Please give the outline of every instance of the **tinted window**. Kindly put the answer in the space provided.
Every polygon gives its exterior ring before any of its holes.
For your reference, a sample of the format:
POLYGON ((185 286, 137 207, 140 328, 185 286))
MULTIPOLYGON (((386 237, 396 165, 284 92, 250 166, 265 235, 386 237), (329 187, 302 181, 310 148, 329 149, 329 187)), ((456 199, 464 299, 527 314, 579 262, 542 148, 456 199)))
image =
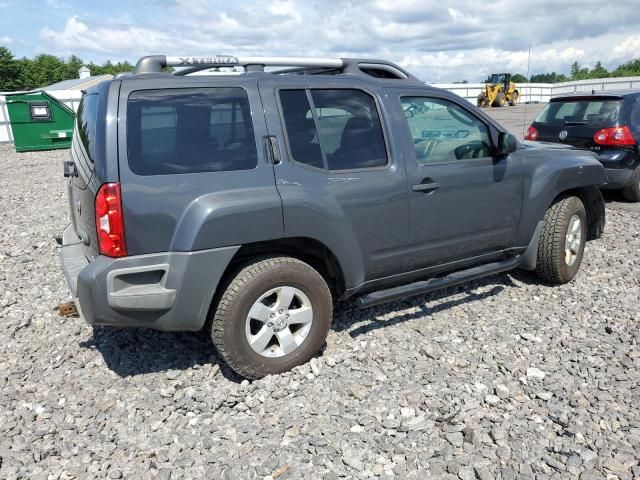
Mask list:
POLYGON ((281 90, 280 96, 286 132, 291 154, 295 161, 320 168, 324 167, 323 155, 320 148, 316 128, 307 96, 306 90, 281 90))
POLYGON ((141 175, 170 174, 253 169, 257 164, 257 152, 248 99, 245 90, 238 88, 201 88, 195 89, 137 91, 129 96, 127 117, 128 155, 129 166, 134 173, 141 175))
POLYGON ((99 96, 98 94, 85 94, 82 98, 76 115, 77 133, 81 144, 83 148, 81 154, 88 158, 92 163, 95 156, 95 143, 96 133, 97 115, 99 96))
POLYGON ((596 125, 616 125, 620 112, 621 100, 615 99, 600 99, 591 100, 557 101, 549 103, 540 113, 535 121, 536 123, 547 124, 555 124, 559 125, 573 122, 581 124, 596 125))
POLYGON ((488 157, 492 156, 489 137, 487 128, 481 121, 454 103, 445 100, 422 97, 403 97, 401 101, 403 110, 408 123, 416 155, 416 159, 419 164, 427 164, 488 157))
POLYGON ((335 170, 381 167, 387 164, 387 156, 382 128, 374 99, 364 91, 343 89, 331 90, 311 90, 312 97, 316 111, 320 143, 327 159, 328 169, 335 170))
POLYGON ((387 159, 385 144, 380 120, 374 99, 369 95, 359 90, 345 89, 336 90, 326 89, 310 91, 314 107, 313 113, 306 90, 282 90, 280 95, 290 149, 294 160, 314 166, 327 168, 331 170, 341 170, 380 167, 386 165, 387 159))

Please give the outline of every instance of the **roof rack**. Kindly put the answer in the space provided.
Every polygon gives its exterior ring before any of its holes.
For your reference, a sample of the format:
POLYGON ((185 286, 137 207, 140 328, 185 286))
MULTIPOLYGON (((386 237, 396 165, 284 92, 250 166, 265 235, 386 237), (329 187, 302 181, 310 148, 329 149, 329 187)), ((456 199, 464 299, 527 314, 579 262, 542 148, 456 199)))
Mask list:
POLYGON ((373 59, 290 57, 238 57, 226 55, 204 56, 174 56, 154 55, 140 58, 135 67, 133 74, 136 75, 162 72, 164 67, 184 67, 173 74, 178 75, 186 75, 199 71, 219 67, 244 67, 245 72, 263 72, 265 67, 288 67, 284 69, 271 72, 278 74, 290 73, 297 74, 311 74, 342 73, 365 74, 379 78, 385 78, 406 79, 416 81, 420 81, 404 69, 388 61, 373 59))

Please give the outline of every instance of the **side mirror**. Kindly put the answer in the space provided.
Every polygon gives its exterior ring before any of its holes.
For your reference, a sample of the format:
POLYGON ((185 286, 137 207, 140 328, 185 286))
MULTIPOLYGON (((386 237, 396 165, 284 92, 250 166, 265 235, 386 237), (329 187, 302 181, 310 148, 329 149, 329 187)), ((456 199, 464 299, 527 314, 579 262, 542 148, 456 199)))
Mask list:
POLYGON ((518 143, 515 136, 507 132, 502 132, 499 134, 498 143, 497 154, 505 156, 516 151, 518 147, 518 143))

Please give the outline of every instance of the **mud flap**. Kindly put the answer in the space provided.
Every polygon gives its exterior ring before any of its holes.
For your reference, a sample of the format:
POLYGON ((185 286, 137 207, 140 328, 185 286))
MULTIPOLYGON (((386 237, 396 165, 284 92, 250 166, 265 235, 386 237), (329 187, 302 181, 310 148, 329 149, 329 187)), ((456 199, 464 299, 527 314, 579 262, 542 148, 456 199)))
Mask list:
POLYGON ((545 221, 540 221, 537 225, 531 240, 525 252, 521 257, 521 262, 519 268, 527 270, 535 270, 536 268, 539 239, 544 222, 545 221))

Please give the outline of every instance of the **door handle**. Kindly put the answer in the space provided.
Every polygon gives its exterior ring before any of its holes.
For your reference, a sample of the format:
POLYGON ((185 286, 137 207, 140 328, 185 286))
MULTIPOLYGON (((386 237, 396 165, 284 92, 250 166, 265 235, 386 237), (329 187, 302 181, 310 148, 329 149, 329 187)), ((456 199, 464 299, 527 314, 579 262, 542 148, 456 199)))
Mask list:
POLYGON ((277 165, 281 163, 281 155, 279 146, 276 136, 266 136, 265 139, 266 146, 269 159, 272 164, 277 165))
POLYGON ((412 186, 412 190, 416 192, 431 192, 439 188, 440 188, 440 184, 436 182, 425 182, 427 183, 423 183, 417 184, 412 186))

